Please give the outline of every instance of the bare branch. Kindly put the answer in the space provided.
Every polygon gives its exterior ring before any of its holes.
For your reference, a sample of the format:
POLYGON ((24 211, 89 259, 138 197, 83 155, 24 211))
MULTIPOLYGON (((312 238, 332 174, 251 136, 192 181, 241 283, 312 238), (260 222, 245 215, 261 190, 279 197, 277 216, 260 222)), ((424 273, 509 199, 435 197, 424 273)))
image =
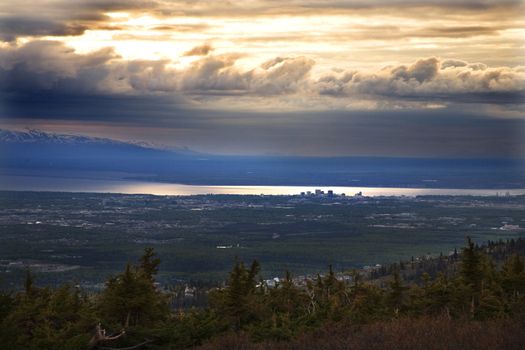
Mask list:
POLYGON ((87 347, 90 350, 95 349, 98 345, 100 343, 106 341, 110 341, 115 340, 125 335, 125 331, 124 329, 119 333, 113 336, 107 336, 106 334, 106 330, 101 328, 101 324, 99 322, 96 327, 96 331, 92 338, 90 340, 87 347))

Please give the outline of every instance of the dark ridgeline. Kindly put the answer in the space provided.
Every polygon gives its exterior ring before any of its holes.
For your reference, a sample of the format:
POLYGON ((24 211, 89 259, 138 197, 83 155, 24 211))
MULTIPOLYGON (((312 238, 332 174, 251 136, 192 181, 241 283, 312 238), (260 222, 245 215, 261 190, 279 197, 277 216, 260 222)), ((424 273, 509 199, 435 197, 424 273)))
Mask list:
POLYGON ((204 349, 513 349, 521 348, 525 340, 525 238, 503 242, 492 242, 478 248, 470 239, 460 253, 421 260, 412 259, 389 266, 380 271, 352 271, 347 274, 337 274, 330 266, 327 273, 311 279, 294 279, 289 273, 272 288, 260 278, 260 266, 255 260, 249 267, 237 260, 224 286, 208 290, 209 305, 201 308, 169 308, 170 302, 176 295, 168 288, 161 289, 155 280, 160 261, 152 249, 147 249, 138 264, 128 264, 123 272, 109 278, 101 294, 87 294, 75 286, 65 285, 57 289, 37 287, 28 271, 24 291, 14 294, 4 292, 0 296, 0 343, 4 349, 173 349, 197 347, 204 349))

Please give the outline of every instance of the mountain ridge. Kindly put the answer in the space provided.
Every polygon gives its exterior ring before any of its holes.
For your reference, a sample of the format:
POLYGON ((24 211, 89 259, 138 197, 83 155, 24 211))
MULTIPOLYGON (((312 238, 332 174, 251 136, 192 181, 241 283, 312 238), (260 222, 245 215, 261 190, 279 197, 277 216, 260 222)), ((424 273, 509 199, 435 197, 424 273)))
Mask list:
POLYGON ((148 149, 162 151, 176 152, 197 153, 186 147, 170 147, 165 145, 142 141, 124 141, 108 138, 89 136, 78 134, 54 133, 32 128, 24 128, 25 131, 4 129, 0 128, 0 143, 40 143, 61 145, 84 144, 102 145, 102 144, 118 146, 133 146, 148 149))

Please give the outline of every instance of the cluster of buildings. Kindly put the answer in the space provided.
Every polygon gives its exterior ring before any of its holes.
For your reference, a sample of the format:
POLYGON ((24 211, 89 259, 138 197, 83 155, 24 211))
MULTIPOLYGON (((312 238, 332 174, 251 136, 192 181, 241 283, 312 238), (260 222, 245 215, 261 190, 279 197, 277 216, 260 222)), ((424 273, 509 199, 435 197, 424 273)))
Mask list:
MULTIPOLYGON (((310 191, 300 192, 300 196, 305 197, 330 197, 328 198, 337 197, 347 197, 345 193, 337 194, 332 191, 334 190, 327 190, 326 192, 320 189, 315 189, 315 191, 314 192, 310 191)), ((363 197, 363 196, 362 192, 359 192, 354 195, 354 197, 363 197)))

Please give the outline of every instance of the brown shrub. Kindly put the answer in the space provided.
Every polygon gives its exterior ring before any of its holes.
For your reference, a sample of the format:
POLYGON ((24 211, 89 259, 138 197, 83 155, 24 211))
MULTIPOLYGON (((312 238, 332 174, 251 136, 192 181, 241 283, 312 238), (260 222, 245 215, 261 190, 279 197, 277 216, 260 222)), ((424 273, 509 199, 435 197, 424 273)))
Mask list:
POLYGON ((497 320, 487 321, 451 320, 445 317, 422 317, 420 318, 405 318, 383 322, 379 322, 363 326, 330 324, 314 332, 303 334, 289 342, 272 342, 256 343, 252 342, 247 334, 241 333, 232 333, 214 339, 200 347, 199 350, 218 349, 245 350, 293 350, 297 349, 328 350, 369 350, 386 349, 411 350, 415 349, 436 350, 459 350, 474 349, 478 350, 513 349, 525 349, 525 322, 521 320, 497 320))

